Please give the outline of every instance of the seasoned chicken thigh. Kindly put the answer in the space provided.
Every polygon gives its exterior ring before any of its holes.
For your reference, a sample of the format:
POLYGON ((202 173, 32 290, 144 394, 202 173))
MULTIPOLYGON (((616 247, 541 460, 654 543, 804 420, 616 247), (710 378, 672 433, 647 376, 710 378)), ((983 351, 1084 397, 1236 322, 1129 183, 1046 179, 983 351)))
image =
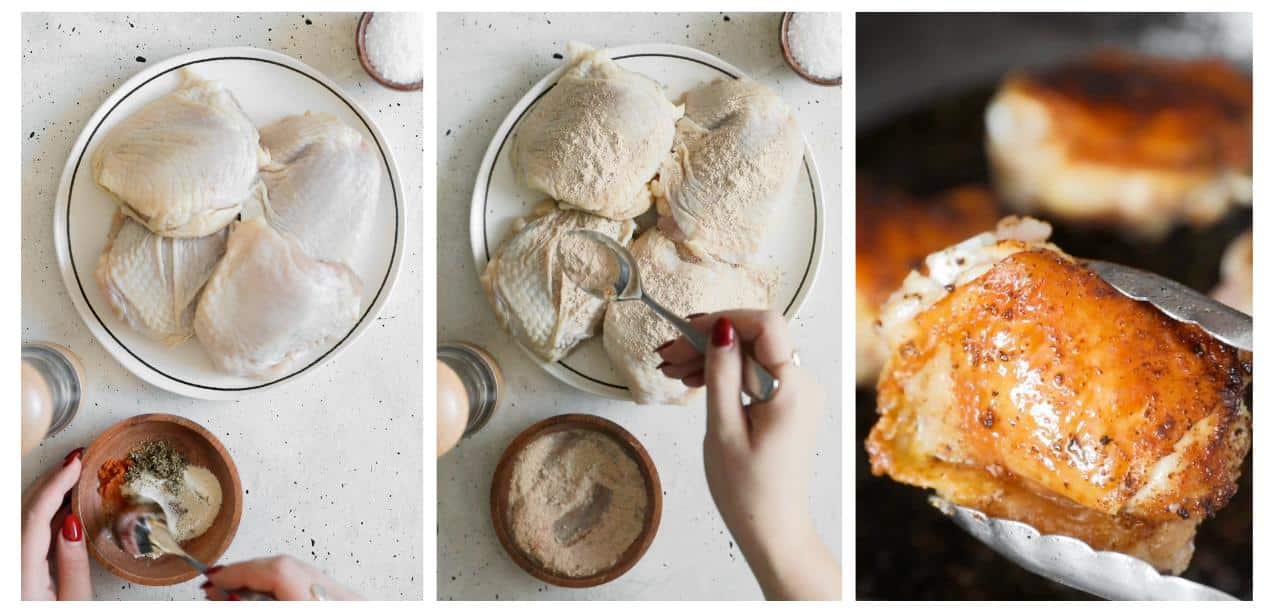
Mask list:
POLYGON ((1128 299, 1047 241, 1049 227, 1039 222, 1008 217, 995 232, 983 234, 927 257, 925 272, 912 272, 883 308, 882 333, 891 350, 878 385, 878 421, 866 442, 874 473, 933 490, 951 502, 1033 525, 1045 533, 1066 534, 1086 541, 1097 549, 1113 549, 1143 558, 1162 571, 1179 574, 1189 562, 1195 525, 1223 507, 1235 491, 1239 470, 1250 445, 1250 416, 1242 398, 1251 367, 1245 356, 1193 327, 1170 319, 1149 305, 1128 299))
POLYGON ((793 112, 776 93, 756 81, 746 78, 711 82, 689 91, 684 97, 685 116, 678 121, 673 150, 660 167, 658 179, 653 187, 662 228, 696 254, 740 265, 751 260, 782 208, 790 205, 803 156, 803 140, 793 112))
POLYGON ((258 132, 228 90, 217 82, 202 80, 187 71, 181 88, 142 107, 111 129, 97 148, 92 159, 95 181, 121 201, 122 210, 160 236, 188 238, 206 236, 223 228, 238 215, 243 202, 254 195, 258 169, 265 157, 258 144, 258 132))
POLYGON ((98 283, 116 315, 145 336, 171 346, 183 342, 194 334, 192 325, 197 297, 225 250, 227 231, 223 229, 209 236, 189 239, 159 237, 135 220, 117 212, 106 247, 99 260, 95 274, 98 283))
POLYGON ((1159 238, 1180 222, 1203 227, 1216 221, 1235 205, 1250 203, 1252 196, 1252 92, 1250 79, 1219 60, 1175 60, 1146 57, 1111 51, 1050 69, 1015 74, 1005 80, 986 112, 987 149, 1001 197, 1021 211, 1046 213, 1065 220, 1118 225, 1134 237, 1159 238))
POLYGON ((262 379, 285 374, 295 362, 332 339, 349 331, 359 318, 362 288, 357 276, 344 264, 319 261, 309 256, 295 238, 280 233, 259 217, 235 225, 231 231, 225 254, 206 285, 197 307, 194 324, 196 335, 218 369, 231 374, 262 379))
POLYGON ((563 206, 579 209, 613 219, 631 219, 648 209, 652 201, 648 184, 672 145, 676 121, 682 111, 668 100, 658 83, 644 76, 622 69, 602 51, 574 43, 567 47, 571 65, 553 87, 533 106, 512 138, 511 162, 517 181, 556 200, 563 206))
MULTIPOLYGON (((650 228, 634 241, 631 251, 637 262, 644 291, 671 311, 682 316, 728 309, 767 309, 775 279, 744 268, 710 260, 702 260, 684 252, 658 228, 650 228)), ((613 302, 606 311, 603 329, 603 344, 612 363, 623 375, 635 402, 639 404, 686 404, 696 396, 696 390, 665 376, 657 369, 660 359, 654 349, 678 336, 677 330, 641 302, 613 302)))
POLYGON ((501 325, 521 344, 542 360, 553 362, 561 359, 581 341, 593 335, 606 308, 606 303, 581 289, 567 272, 568 263, 560 260, 559 244, 571 230, 584 229, 602 232, 626 246, 631 240, 635 225, 631 220, 615 221, 579 212, 559 209, 549 200, 540 205, 529 218, 520 221, 512 236, 500 245, 481 276, 482 285, 501 325))
POLYGON ((266 189, 265 216, 275 228, 296 238, 312 257, 334 262, 348 262, 363 240, 379 199, 381 175, 378 156, 373 146, 363 135, 331 115, 307 113, 288 117, 261 128, 261 143, 270 156, 270 163, 260 172, 266 189))
POLYGON ((878 333, 876 322, 882 305, 899 286, 910 271, 920 268, 928 254, 993 228, 999 218, 998 204, 988 190, 973 185, 951 189, 931 197, 923 198, 881 186, 860 177, 857 184, 856 217, 856 380, 858 385, 874 385, 880 368, 888 354, 888 348, 878 333))

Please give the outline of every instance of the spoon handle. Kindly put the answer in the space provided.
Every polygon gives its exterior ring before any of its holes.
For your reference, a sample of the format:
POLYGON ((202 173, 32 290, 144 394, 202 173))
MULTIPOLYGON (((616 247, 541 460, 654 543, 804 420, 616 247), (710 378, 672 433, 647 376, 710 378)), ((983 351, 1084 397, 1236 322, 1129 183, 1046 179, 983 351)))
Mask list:
MULTIPOLYGON (((744 355, 745 363, 742 379, 742 387, 745 394, 755 401, 766 402, 773 398, 779 387, 780 382, 763 366, 750 356, 744 355)), ((664 319, 673 325, 699 353, 706 354, 708 346, 707 336, 696 328, 687 320, 669 311, 655 300, 643 293, 642 301, 664 319)))

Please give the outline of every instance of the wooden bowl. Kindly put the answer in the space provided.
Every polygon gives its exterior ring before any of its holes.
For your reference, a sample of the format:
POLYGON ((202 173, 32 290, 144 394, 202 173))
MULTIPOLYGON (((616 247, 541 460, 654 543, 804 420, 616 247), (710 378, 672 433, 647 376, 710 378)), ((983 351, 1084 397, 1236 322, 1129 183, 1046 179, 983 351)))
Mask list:
POLYGON ((793 58, 788 39, 789 25, 793 12, 785 12, 782 17, 780 28, 780 44, 784 58, 793 71, 809 82, 825 86, 841 86, 843 77, 838 77, 834 79, 828 79, 811 74, 793 58))
POLYGON ((360 63, 369 76, 385 87, 400 91, 417 91, 423 89, 423 79, 414 83, 403 84, 386 79, 372 63, 367 56, 366 45, 366 28, 374 17, 374 12, 363 12, 358 22, 356 33, 356 42, 357 52, 360 63))
POLYGON ((492 520, 498 538, 511 559, 526 572, 540 580, 553 585, 571 588, 594 587, 611 581, 623 575, 639 561, 655 538, 662 514, 662 491, 657 470, 646 450, 634 436, 618 424, 600 417, 584 414, 563 414, 537 422, 522 432, 509 444, 501 458, 494 474, 490 495, 492 520), (559 574, 545 567, 522 551, 513 540, 507 511, 513 461, 528 444, 540 436, 560 431, 577 429, 590 430, 608 435, 622 447, 637 464, 645 480, 648 501, 646 517, 642 531, 614 566, 594 574, 581 577, 573 577, 559 574))
POLYGON ((111 519, 98 492, 97 470, 106 460, 122 458, 141 443, 152 440, 164 440, 187 457, 190 464, 207 468, 218 478, 223 494, 222 506, 213 524, 205 534, 182 544, 183 548, 196 559, 212 566, 233 541, 240 521, 243 503, 242 487, 236 467, 228 452, 212 433, 193 421, 169 414, 143 414, 116 423, 97 437, 82 455, 83 471, 80 481, 72 491, 71 507, 83 523, 89 551, 98 564, 117 576, 133 583, 151 586, 166 586, 188 581, 199 574, 176 556, 165 556, 155 560, 133 557, 117 546, 111 533, 111 519))

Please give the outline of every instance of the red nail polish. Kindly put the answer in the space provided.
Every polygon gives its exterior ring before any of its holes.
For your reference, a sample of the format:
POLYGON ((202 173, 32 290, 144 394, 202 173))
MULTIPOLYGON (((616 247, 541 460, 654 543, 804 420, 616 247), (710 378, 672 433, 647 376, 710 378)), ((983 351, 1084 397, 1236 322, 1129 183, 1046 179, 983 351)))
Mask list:
POLYGON ((211 575, 223 569, 223 566, 219 565, 215 565, 206 569, 204 573, 206 575, 211 575))
POLYGON ((236 593, 232 592, 228 592, 227 600, 232 601, 239 601, 242 599, 236 593))
POLYGON ((208 589, 214 585, 211 581, 205 581, 200 587, 200 589, 208 589))
POLYGON ((667 348, 678 339, 674 338, 662 344, 655 348, 654 352, 659 352, 667 348))
POLYGON ((71 463, 75 459, 81 456, 85 449, 84 447, 79 447, 74 449, 65 456, 62 467, 65 467, 71 463))
POLYGON ((735 340, 735 331, 731 322, 725 317, 720 317, 714 324, 712 334, 712 344, 716 347, 727 347, 733 344, 735 340))
POLYGON ((63 523, 62 532, 63 537, 68 541, 75 542, 80 542, 83 538, 83 525, 77 515, 73 513, 68 513, 65 518, 63 523))

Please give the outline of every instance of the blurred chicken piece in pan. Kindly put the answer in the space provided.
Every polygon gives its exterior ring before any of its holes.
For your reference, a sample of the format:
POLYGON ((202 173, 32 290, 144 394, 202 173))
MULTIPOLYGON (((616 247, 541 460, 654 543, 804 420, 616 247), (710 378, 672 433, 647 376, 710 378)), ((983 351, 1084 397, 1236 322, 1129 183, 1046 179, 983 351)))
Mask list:
POLYGON ((897 289, 910 271, 919 268, 928 254, 993 228, 999 216, 997 203, 987 189, 977 186, 961 186, 928 198, 916 197, 897 189, 886 188, 860 176, 857 183, 856 224, 856 377, 858 385, 873 385, 887 354, 887 348, 877 333, 876 323, 881 307, 892 292, 897 289))
POLYGON ((1250 416, 1243 399, 1250 372, 1249 356, 1218 342, 1195 327, 1173 321, 1148 304, 1130 300, 1047 241, 1051 229, 1040 221, 1009 217, 991 231, 929 256, 922 272, 912 272, 883 308, 881 331, 890 353, 878 384, 878 421, 866 442, 874 473, 928 489, 954 503, 1033 525, 1043 533, 1070 535, 1100 550, 1115 550, 1142 558, 1164 572, 1181 573, 1189 562, 1196 525, 1223 507, 1236 490, 1240 467, 1250 447, 1250 416))
POLYGON ((1252 314, 1253 276, 1253 252, 1252 233, 1250 229, 1236 238, 1229 245, 1222 256, 1220 273, 1221 277, 1220 282, 1212 292, 1213 298, 1247 314, 1252 314))
POLYGON ((1132 237, 1157 239, 1182 222, 1201 228, 1216 221, 1237 204, 1249 204, 1252 196, 1252 92, 1250 79, 1221 60, 1172 60, 1104 50, 1086 59, 1048 69, 1011 74, 1003 83, 986 111, 987 148, 999 195, 1022 212, 1038 212, 1059 219, 1121 227, 1132 237))

